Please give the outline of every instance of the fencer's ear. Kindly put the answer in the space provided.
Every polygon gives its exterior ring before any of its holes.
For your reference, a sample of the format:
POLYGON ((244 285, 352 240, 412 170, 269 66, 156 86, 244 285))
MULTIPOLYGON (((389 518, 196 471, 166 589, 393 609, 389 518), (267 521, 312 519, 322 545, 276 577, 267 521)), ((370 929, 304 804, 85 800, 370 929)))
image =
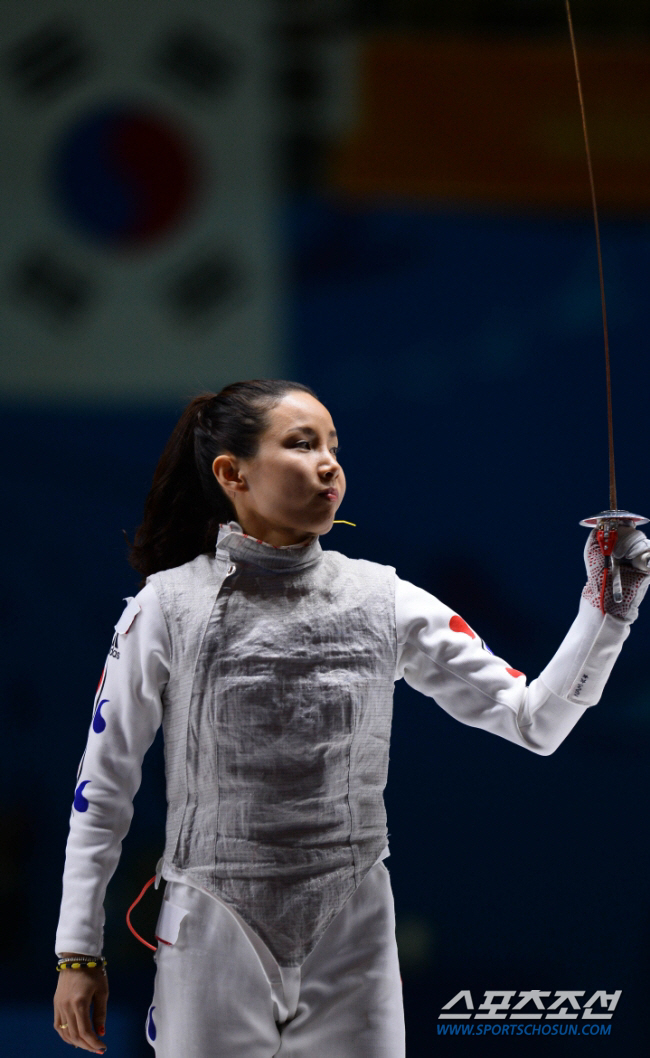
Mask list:
POLYGON ((212 466, 212 470, 219 484, 226 490, 230 492, 237 492, 244 491, 247 487, 246 483, 241 474, 237 458, 229 454, 221 454, 214 459, 212 466))

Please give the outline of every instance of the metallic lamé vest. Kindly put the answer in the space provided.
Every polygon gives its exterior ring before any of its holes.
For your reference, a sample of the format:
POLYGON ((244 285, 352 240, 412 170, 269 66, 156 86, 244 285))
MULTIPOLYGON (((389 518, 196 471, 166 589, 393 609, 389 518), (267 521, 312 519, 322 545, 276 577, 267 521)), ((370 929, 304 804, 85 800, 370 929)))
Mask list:
POLYGON ((386 783, 396 657, 394 569, 321 549, 318 539, 301 548, 275 548, 244 535, 235 522, 221 529, 215 557, 205 556, 148 578, 160 600, 171 640, 171 673, 163 698, 168 810, 165 862, 171 876, 205 888, 232 906, 262 938, 281 965, 300 965, 387 845, 383 790, 386 783))

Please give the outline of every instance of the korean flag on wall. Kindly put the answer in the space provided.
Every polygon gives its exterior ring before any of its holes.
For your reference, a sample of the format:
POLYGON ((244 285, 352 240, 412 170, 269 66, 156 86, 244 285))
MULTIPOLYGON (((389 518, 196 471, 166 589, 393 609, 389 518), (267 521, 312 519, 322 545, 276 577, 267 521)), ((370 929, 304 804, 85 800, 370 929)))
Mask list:
POLYGON ((166 402, 242 378, 276 375, 277 260, 272 227, 269 93, 262 0, 3 0, 0 96, 0 287, 2 359, 0 397, 12 400, 166 402))

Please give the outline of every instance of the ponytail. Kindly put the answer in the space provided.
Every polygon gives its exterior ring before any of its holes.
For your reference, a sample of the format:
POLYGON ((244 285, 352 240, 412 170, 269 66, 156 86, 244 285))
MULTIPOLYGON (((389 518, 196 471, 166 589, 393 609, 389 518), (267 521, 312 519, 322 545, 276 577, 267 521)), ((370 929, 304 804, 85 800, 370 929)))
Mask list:
POLYGON ((151 488, 145 502, 143 520, 136 533, 129 557, 130 563, 144 578, 158 571, 180 565, 214 549, 220 524, 236 518, 235 508, 213 474, 212 465, 216 456, 226 452, 242 459, 250 459, 256 454, 261 436, 267 427, 269 411, 290 391, 300 391, 316 396, 307 386, 285 380, 253 380, 229 385, 216 394, 206 393, 194 398, 183 412, 166 445, 155 471, 151 488))

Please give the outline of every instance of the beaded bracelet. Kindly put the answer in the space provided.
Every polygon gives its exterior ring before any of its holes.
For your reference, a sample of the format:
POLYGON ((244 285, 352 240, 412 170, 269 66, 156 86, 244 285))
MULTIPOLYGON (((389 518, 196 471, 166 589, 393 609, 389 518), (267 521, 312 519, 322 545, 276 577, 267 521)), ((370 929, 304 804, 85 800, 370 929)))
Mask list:
POLYGON ((57 973, 65 969, 78 970, 87 968, 92 969, 99 967, 104 973, 107 965, 107 960, 101 956, 79 956, 72 959, 65 957, 59 959, 56 967, 57 973))

